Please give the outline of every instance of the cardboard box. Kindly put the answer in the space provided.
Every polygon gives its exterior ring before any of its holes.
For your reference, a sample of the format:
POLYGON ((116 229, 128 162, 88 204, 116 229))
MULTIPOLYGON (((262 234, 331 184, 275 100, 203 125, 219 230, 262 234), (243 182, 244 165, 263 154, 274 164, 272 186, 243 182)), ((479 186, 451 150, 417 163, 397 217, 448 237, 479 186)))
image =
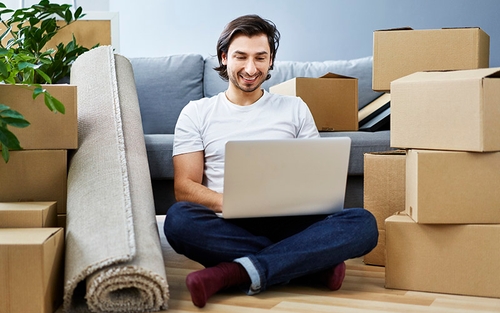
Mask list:
POLYGON ((314 118, 317 127, 319 131, 351 131, 358 130, 358 79, 331 73, 329 73, 319 78, 297 77, 269 88, 271 93, 295 96, 300 97, 308 106, 314 118))
POLYGON ((57 201, 57 213, 66 213, 67 177, 67 150, 21 150, 19 151, 10 151, 10 159, 8 163, 0 162, 0 196, 0 202, 20 202, 43 201, 57 201))
POLYGON ((500 224, 433 225, 416 224, 409 216, 402 214, 389 217, 386 221, 386 250, 385 287, 388 288, 475 296, 500 297, 500 268, 497 263, 500 258, 500 224))
POLYGON ((480 153, 449 151, 419 150, 408 150, 406 164, 406 211, 417 223, 443 223, 447 224, 460 223, 470 224, 475 223, 500 223, 500 194, 498 190, 498 183, 500 179, 500 152, 480 153))
POLYGON ((57 226, 57 202, 0 202, 0 228, 30 228, 53 227, 57 226))
POLYGON ((67 215, 65 214, 57 214, 57 227, 59 227, 66 228, 67 222, 67 215))
POLYGON ((385 241, 386 235, 386 231, 383 229, 378 229, 379 235, 377 245, 374 249, 363 257, 363 262, 368 265, 381 266, 385 266, 386 260, 385 262, 386 256, 385 258, 386 248, 385 241))
POLYGON ((73 85, 42 85, 50 94, 63 103, 65 107, 65 114, 51 112, 45 104, 43 95, 39 95, 34 101, 32 97, 33 90, 23 85, 10 85, 0 85, 0 103, 7 105, 12 109, 22 114, 31 125, 25 128, 9 127, 9 130, 17 136, 23 149, 74 149, 78 148, 77 94, 77 87, 73 85))
POLYGON ((385 266, 385 219, 397 212, 404 211, 405 205, 405 181, 406 153, 403 149, 393 151, 366 153, 364 156, 364 208, 372 213, 376 219, 379 232, 379 241, 375 249, 364 257, 364 264, 385 266))
POLYGON ((0 230, 0 312, 25 313, 37 312, 52 313, 59 307, 62 301, 63 282, 64 232, 61 228, 10 228, 0 230))
MULTIPOLYGON (((84 19, 75 21, 59 30, 57 34, 47 43, 46 47, 55 47, 57 44, 62 43, 66 45, 73 39, 73 35, 75 36, 77 44, 86 48, 90 49, 97 44, 101 46, 112 45, 111 26, 111 20, 82 20, 84 19)), ((60 26, 65 25, 65 22, 61 21, 58 23, 60 26)))
POLYGON ((372 90, 389 92, 391 81, 416 72, 434 70, 457 70, 483 68, 489 68, 490 37, 481 28, 455 28, 424 30, 413 30, 409 28, 394 29, 374 31, 372 90))
POLYGON ((399 79, 392 82, 391 101, 391 134, 390 143, 392 147, 426 149, 473 151, 481 152, 490 151, 500 151, 500 110, 500 68, 490 68, 472 70, 441 72, 418 72, 399 79))
MULTIPOLYGON (((108 45, 112 45, 116 52, 119 52, 119 15, 117 12, 92 11, 88 12, 84 12, 85 16, 81 19, 74 21, 68 25, 62 20, 56 22, 61 27, 58 31, 56 35, 43 47, 47 49, 54 48, 59 44, 62 43, 66 46, 73 38, 73 34, 75 36, 77 44, 86 48, 90 49, 97 44, 101 46, 108 45)), ((2 44, 5 46, 8 40, 13 37, 8 33, 2 40, 2 44)))

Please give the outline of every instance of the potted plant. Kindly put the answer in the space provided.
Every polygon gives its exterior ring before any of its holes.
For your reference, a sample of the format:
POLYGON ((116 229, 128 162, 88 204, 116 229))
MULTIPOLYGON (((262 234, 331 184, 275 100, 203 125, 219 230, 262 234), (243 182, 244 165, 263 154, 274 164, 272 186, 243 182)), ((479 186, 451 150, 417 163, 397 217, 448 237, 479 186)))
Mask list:
MULTIPOLYGON (((81 6, 73 12, 68 4, 54 4, 47 0, 43 0, 30 7, 14 10, 8 8, 0 1, 0 83, 14 85, 29 89, 34 99, 40 96, 44 98, 44 103, 50 111, 61 114, 65 114, 65 105, 44 88, 44 84, 52 84, 60 81, 69 75, 71 66, 77 57, 90 49, 78 45, 74 36, 72 40, 66 44, 60 43, 53 47, 46 47, 47 43, 57 34, 59 30, 84 16, 81 6)), ((2 151, 2 157, 6 163, 9 159, 9 150, 21 150, 21 144, 15 134, 10 131, 8 127, 24 128, 29 126, 30 122, 25 119, 22 113, 12 109, 8 103, 0 103, 0 147, 2 151)))

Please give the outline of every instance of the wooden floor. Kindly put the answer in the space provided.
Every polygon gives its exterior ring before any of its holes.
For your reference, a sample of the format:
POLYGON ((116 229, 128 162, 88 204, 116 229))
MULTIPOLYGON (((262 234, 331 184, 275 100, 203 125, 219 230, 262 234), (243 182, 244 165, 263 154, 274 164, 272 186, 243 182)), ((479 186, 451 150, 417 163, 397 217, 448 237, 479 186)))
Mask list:
MULTIPOLYGON (((168 244, 160 228, 163 252, 170 291, 169 310, 164 312, 202 312, 233 313, 260 312, 305 312, 309 313, 322 312, 402 312, 406 313, 417 312, 451 312, 455 313, 486 312, 500 312, 500 299, 462 296, 387 289, 384 288, 384 267, 368 266, 359 259, 348 260, 345 280, 340 290, 332 292, 325 288, 300 285, 292 285, 273 287, 255 296, 249 296, 239 292, 223 292, 212 297, 203 309, 199 309, 192 304, 189 293, 184 283, 186 275, 195 270, 202 269, 202 266, 174 252, 168 244)), ((158 220, 162 221, 163 217, 158 215, 158 220)))

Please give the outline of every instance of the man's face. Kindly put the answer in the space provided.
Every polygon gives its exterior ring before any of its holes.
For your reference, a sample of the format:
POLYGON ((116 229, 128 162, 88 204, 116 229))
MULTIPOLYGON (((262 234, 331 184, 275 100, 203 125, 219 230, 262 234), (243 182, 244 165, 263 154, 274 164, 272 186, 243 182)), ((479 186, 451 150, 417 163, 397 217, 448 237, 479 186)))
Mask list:
POLYGON ((234 37, 229 47, 227 55, 222 53, 222 63, 227 66, 227 71, 230 84, 245 92, 252 92, 260 88, 261 84, 265 81, 270 67, 272 63, 269 44, 265 34, 249 37, 242 35, 238 35, 234 37))

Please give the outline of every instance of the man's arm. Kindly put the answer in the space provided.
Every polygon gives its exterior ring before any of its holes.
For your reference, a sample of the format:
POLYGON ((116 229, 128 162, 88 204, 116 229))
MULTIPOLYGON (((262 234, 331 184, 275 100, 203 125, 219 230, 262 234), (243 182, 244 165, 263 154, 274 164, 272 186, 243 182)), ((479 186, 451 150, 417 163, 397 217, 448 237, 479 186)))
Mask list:
POLYGON ((215 192, 204 186, 202 184, 204 168, 204 152, 202 151, 195 152, 177 155, 173 157, 174 173, 174 184, 175 196, 177 201, 187 201, 201 204, 217 212, 221 212, 223 198, 222 194, 215 192))

